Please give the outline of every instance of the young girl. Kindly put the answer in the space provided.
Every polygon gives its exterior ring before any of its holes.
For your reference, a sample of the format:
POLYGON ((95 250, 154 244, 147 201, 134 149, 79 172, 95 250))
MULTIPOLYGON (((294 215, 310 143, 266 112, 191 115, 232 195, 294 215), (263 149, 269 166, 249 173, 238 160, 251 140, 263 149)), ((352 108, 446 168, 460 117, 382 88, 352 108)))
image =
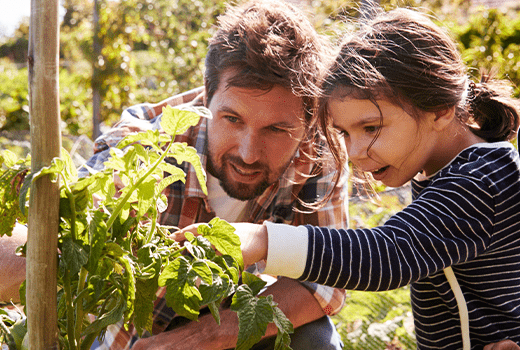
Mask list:
POLYGON ((477 83, 470 80, 454 44, 445 33, 425 16, 410 10, 398 9, 380 14, 363 28, 344 41, 323 85, 325 94, 319 101, 318 117, 342 170, 345 160, 337 136, 344 138, 349 158, 355 166, 388 186, 398 187, 412 180, 413 202, 378 228, 337 230, 308 226, 295 227, 269 223, 263 225, 235 224, 242 239, 245 263, 267 259, 265 272, 352 290, 383 291, 410 285, 418 349, 482 349, 484 345, 506 339, 520 345, 520 162, 518 152, 508 140, 515 138, 519 125, 519 112, 513 101, 501 86, 486 78, 477 83))

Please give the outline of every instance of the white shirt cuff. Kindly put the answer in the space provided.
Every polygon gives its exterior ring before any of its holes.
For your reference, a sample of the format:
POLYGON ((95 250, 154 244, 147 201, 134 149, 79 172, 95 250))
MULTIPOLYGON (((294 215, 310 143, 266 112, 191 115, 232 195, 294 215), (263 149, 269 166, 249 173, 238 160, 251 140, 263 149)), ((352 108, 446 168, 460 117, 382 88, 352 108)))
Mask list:
POLYGON ((278 276, 278 275, 296 279, 303 275, 306 265, 308 250, 308 231, 306 227, 302 226, 295 226, 283 224, 277 224, 266 221, 265 223, 268 233, 268 253, 266 267, 263 273, 278 276))

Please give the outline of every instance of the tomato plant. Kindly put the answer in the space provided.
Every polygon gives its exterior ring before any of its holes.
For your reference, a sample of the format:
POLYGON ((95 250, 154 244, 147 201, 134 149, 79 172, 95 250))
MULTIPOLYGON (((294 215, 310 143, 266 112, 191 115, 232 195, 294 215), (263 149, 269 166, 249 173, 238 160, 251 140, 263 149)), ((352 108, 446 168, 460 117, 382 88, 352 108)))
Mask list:
MULTIPOLYGON (((182 246, 170 237, 170 233, 177 228, 157 224, 158 213, 166 209, 167 200, 162 192, 169 185, 177 181, 185 181, 185 172, 164 160, 172 157, 177 163, 188 162, 194 167, 202 189, 206 193, 205 173, 195 149, 183 143, 173 142, 173 138, 198 122, 201 115, 210 116, 206 108, 177 109, 164 107, 161 122, 162 132, 154 130, 129 135, 110 151, 112 156, 105 164, 105 169, 80 179, 69 155, 63 150, 61 158, 55 158, 50 166, 27 174, 20 190, 19 201, 20 211, 11 210, 9 215, 21 221, 28 205, 26 201, 31 182, 42 176, 51 176, 54 181, 60 180, 60 223, 58 245, 58 324, 60 349, 89 349, 96 337, 102 337, 108 326, 123 319, 127 325, 132 323, 140 336, 145 330, 151 333, 153 305, 158 287, 166 287, 166 302, 179 315, 195 321, 198 317, 200 308, 207 305, 218 325, 220 323, 218 308, 223 299, 233 296, 231 307, 239 315, 239 332, 237 349, 248 349, 261 339, 269 322, 274 322, 279 328, 277 343, 278 348, 289 348, 292 326, 270 297, 256 297, 265 284, 261 279, 244 271, 239 239, 232 226, 223 220, 216 218, 198 228, 199 236, 187 235, 187 240, 182 246), (115 188, 117 182, 125 184, 122 188, 115 188)), ((0 160, 4 164, 1 178, 16 178, 28 165, 27 160, 16 161, 10 152, 4 151, 0 160)), ((21 326, 5 313, 0 316, 0 335, 11 348, 19 347, 14 327, 21 326)), ((4 196, 3 200, 12 203, 16 200, 11 196, 4 196)), ((21 286, 22 305, 25 286, 21 286)), ((11 233, 4 229, 0 236, 11 233)))

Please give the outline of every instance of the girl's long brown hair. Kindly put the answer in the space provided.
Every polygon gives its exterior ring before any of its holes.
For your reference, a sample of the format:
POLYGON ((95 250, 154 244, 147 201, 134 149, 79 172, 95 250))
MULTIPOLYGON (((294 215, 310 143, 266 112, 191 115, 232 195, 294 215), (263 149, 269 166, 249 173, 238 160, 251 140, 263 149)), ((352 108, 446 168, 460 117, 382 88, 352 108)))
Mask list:
POLYGON ((475 134, 489 142, 503 141, 512 139, 516 136, 519 125, 519 111, 517 101, 511 98, 511 91, 504 82, 493 80, 490 75, 483 74, 480 82, 473 82, 468 78, 467 69, 462 60, 455 44, 449 35, 426 16, 416 11, 407 9, 396 9, 385 13, 380 10, 373 19, 361 24, 359 30, 344 38, 340 46, 338 55, 328 69, 328 73, 322 83, 323 94, 317 101, 316 111, 319 125, 329 143, 339 172, 335 175, 339 178, 346 165, 347 158, 337 134, 333 129, 328 104, 333 92, 339 87, 343 87, 347 93, 355 98, 375 100, 386 98, 398 104, 412 107, 414 118, 420 118, 420 111, 435 112, 456 106, 456 117, 475 134))

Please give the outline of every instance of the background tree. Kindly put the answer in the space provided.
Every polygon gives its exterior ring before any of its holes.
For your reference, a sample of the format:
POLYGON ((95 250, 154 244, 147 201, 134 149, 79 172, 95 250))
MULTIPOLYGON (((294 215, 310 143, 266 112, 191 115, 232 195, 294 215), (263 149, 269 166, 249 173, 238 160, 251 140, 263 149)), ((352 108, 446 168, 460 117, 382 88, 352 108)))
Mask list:
MULTIPOLYGON (((66 135, 92 135, 92 85, 100 87, 100 121, 106 125, 114 124, 125 107, 146 101, 159 101, 169 96, 201 85, 208 38, 213 34, 217 16, 225 10, 225 2, 220 0, 179 0, 175 2, 164 0, 121 0, 115 1, 99 0, 99 39, 101 51, 95 55, 93 48, 93 0, 62 0, 64 14, 61 26, 60 65, 60 85, 62 128, 66 135)), ((381 7, 405 6, 418 7, 433 14, 459 38, 465 59, 470 66, 484 65, 496 69, 500 76, 510 79, 515 86, 519 86, 518 66, 520 61, 518 53, 518 9, 496 10, 475 7, 468 1, 431 0, 427 1, 407 0, 381 0, 381 7)), ((11 38, 0 38, 0 130, 28 130, 28 105, 25 85, 27 72, 23 66, 26 61, 28 25, 23 22, 11 38)), ((361 5, 360 0, 316 0, 308 2, 307 11, 320 32, 330 36, 332 40, 351 28, 343 19, 357 15, 361 5)))

